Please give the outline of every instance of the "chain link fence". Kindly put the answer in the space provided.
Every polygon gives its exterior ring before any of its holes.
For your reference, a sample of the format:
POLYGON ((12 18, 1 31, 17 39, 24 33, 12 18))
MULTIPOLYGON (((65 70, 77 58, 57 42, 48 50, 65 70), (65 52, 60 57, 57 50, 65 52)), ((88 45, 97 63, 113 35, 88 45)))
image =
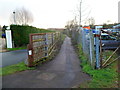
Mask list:
MULTIPOLYGON (((88 29, 84 28, 78 29, 77 27, 75 28, 71 28, 73 29, 66 30, 66 34, 71 37, 73 42, 74 42, 75 45, 79 45, 79 43, 82 47, 82 49, 84 53, 87 57, 88 58, 90 63, 92 67, 99 69, 100 68, 106 67, 106 65, 113 62, 114 61, 119 59, 120 58, 119 54, 118 56, 115 60, 111 61, 110 62, 111 56, 112 58, 114 54, 115 56, 116 51, 120 52, 120 46, 114 51, 112 51, 113 53, 112 52, 110 56, 104 56, 109 58, 105 60, 104 59, 104 58, 102 54, 104 54, 104 51, 102 49, 101 32, 102 33, 101 29, 97 29, 93 30, 94 29, 88 29)), ((111 35, 110 35, 108 36, 113 36, 111 35)))
POLYGON ((92 30, 85 29, 81 28, 80 30, 77 28, 73 28, 70 30, 66 30, 66 34, 72 38, 72 40, 76 46, 77 45, 80 44, 82 47, 84 53, 87 57, 89 60, 90 64, 94 67, 95 67, 95 46, 94 48, 95 45, 94 40, 95 42, 94 36, 92 30))
POLYGON ((71 37, 73 42, 74 42, 75 45, 79 45, 78 44, 82 46, 82 49, 84 53, 87 57, 88 58, 91 65, 91 66, 95 68, 95 67, 100 68, 100 60, 99 45, 99 41, 98 37, 94 37, 95 35, 93 31, 93 30, 90 29, 90 30, 83 28, 79 29, 77 28, 73 28, 70 30, 66 30, 66 34, 71 37))

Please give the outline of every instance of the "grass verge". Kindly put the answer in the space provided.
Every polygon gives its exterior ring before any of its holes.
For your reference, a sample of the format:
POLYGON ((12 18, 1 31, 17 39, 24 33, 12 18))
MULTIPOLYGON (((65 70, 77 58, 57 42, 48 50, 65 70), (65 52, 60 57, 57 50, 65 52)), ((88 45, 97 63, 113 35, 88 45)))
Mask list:
POLYGON ((26 46, 22 46, 22 47, 11 48, 7 48, 7 51, 13 51, 18 50, 27 49, 27 47, 26 46))
MULTIPOLYGON (((118 88, 118 79, 117 64, 118 62, 117 61, 105 68, 97 70, 92 68, 88 63, 88 61, 85 55, 82 51, 81 45, 78 45, 79 52, 77 53, 79 53, 79 57, 81 61, 81 64, 83 72, 87 73, 88 74, 92 77, 92 80, 90 82, 81 84, 80 87, 81 88, 118 88)), ((104 53, 106 53, 105 51, 104 53)), ((109 53, 111 53, 110 51, 109 53)))
POLYGON ((63 38, 61 38, 62 40, 63 42, 66 37, 65 33, 64 35, 63 33, 61 37, 63 38))
POLYGON ((3 76, 11 74, 22 71, 29 70, 34 70, 36 68, 34 67, 28 67, 23 63, 25 62, 20 62, 20 63, 8 66, 1 68, 0 69, 0 76, 3 76))

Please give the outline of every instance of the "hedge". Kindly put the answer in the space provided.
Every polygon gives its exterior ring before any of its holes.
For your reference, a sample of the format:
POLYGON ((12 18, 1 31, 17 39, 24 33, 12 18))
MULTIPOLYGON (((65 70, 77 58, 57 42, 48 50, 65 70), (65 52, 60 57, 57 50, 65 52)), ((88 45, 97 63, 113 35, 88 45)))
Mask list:
POLYGON ((29 34, 34 33, 43 33, 52 32, 52 31, 44 29, 41 29, 31 26, 17 25, 10 25, 10 28, 12 32, 12 38, 14 42, 15 47, 18 47, 27 45, 29 42, 29 34))

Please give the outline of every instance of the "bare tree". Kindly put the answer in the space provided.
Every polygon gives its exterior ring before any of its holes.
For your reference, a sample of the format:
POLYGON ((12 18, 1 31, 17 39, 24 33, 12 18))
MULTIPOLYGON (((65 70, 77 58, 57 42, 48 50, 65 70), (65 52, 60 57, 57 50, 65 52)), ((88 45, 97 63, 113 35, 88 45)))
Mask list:
POLYGON ((87 2, 84 1, 86 0, 80 0, 77 7, 76 13, 77 15, 75 16, 77 16, 79 20, 78 19, 79 23, 79 26, 83 26, 81 25, 85 23, 83 22, 87 22, 86 21, 90 16, 92 8, 91 7, 87 2))
POLYGON ((95 23, 95 19, 92 17, 91 17, 87 19, 85 23, 86 24, 90 25, 94 25, 95 23))
POLYGON ((11 14, 10 19, 10 24, 14 24, 23 25, 27 25, 33 22, 33 16, 31 12, 23 7, 24 8, 19 8, 15 9, 13 13, 11 14))
POLYGON ((75 19, 68 21, 65 27, 65 28, 70 29, 74 28, 78 26, 77 23, 76 16, 75 19))

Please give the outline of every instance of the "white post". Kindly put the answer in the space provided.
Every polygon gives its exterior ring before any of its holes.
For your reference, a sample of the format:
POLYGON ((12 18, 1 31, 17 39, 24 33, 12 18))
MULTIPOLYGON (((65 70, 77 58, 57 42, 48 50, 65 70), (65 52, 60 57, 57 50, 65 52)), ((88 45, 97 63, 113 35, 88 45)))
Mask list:
POLYGON ((7 30, 5 31, 6 33, 6 38, 7 44, 7 48, 12 48, 12 39, 11 30, 7 30))

